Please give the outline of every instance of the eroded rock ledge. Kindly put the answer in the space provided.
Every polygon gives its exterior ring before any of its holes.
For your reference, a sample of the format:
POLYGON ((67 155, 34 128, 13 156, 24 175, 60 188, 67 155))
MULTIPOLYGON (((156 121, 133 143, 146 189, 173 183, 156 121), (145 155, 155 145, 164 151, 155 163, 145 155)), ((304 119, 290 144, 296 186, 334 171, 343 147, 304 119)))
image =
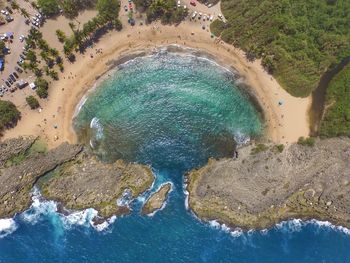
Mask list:
POLYGON ((170 183, 165 183, 167 184, 163 184, 156 192, 152 194, 148 200, 147 200, 142 209, 142 214, 150 214, 156 211, 157 210, 161 209, 166 200, 168 195, 172 188, 172 184, 170 183))
POLYGON ((112 164, 102 163, 86 151, 82 146, 65 143, 52 150, 48 151, 40 139, 29 137, 8 140, 0 144, 0 218, 10 217, 29 208, 31 201, 31 192, 34 185, 38 185, 44 197, 51 200, 59 201, 65 208, 77 210, 88 208, 95 208, 103 218, 128 213, 129 209, 125 203, 117 206, 117 199, 124 197, 126 192, 128 193, 127 199, 133 199, 151 187, 154 180, 154 175, 149 167, 136 164, 129 164, 119 161, 112 164))
POLYGON ((55 200, 63 204, 66 208, 77 210, 92 208, 96 209, 102 217, 107 218, 113 215, 121 215, 129 213, 129 208, 125 205, 117 205, 117 199, 122 198, 125 190, 130 190, 129 200, 135 198, 150 188, 154 180, 154 176, 151 170, 148 166, 136 164, 129 164, 119 160, 113 164, 102 163, 87 153, 81 155, 73 161, 66 164, 55 170, 51 179, 42 184, 42 193, 44 197, 51 200, 55 200))
POLYGON ((252 146, 248 146, 240 150, 240 155, 239 159, 210 160, 208 164, 201 169, 192 171, 188 175, 189 205, 198 216, 206 220, 217 220, 233 227, 240 227, 246 229, 261 229, 270 227, 281 221, 293 218, 326 220, 338 225, 350 227, 350 138, 336 138, 318 141, 314 147, 303 146, 296 144, 292 145, 280 153, 272 146, 267 150, 251 155, 252 146))

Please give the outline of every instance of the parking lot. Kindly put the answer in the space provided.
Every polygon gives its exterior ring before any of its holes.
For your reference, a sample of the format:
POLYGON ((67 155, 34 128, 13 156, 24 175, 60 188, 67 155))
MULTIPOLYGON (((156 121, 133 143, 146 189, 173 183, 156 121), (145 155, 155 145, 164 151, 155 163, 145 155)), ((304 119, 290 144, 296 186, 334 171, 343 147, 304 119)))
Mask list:
MULTIPOLYGON (((0 35, 4 37, 4 34, 8 34, 10 36, 4 39, 5 45, 8 49, 7 55, 5 55, 4 60, 4 64, 3 69, 0 73, 1 74, 0 89, 1 89, 0 93, 2 93, 4 97, 11 96, 10 89, 15 87, 15 83, 11 84, 10 80, 13 82, 23 79, 25 82, 30 76, 26 74, 20 70, 16 70, 16 67, 19 68, 21 67, 16 63, 24 56, 23 52, 24 50, 23 48, 25 44, 23 37, 27 36, 30 29, 33 23, 26 24, 26 18, 20 14, 20 12, 16 10, 12 10, 13 14, 10 14, 14 21, 8 22, 0 26, 0 35), (10 84, 10 88, 6 83, 10 84), (9 76, 12 74, 12 78, 9 76), (14 76, 15 81, 13 79, 14 76), (17 79, 16 74, 18 77, 17 79)), ((29 18, 31 21, 33 16, 34 17, 37 12, 32 7, 30 3, 21 0, 17 2, 23 7, 24 7, 30 16, 29 18)), ((1 16, 5 17, 7 15, 0 13, 1 16)))

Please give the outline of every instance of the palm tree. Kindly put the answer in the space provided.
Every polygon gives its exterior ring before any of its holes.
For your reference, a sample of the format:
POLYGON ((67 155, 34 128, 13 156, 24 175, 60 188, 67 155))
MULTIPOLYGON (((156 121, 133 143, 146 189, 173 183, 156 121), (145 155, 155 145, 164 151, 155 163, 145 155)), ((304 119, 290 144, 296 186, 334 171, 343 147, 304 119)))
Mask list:
POLYGON ((16 1, 12 1, 11 4, 12 9, 19 9, 19 6, 17 2, 16 1))
POLYGON ((28 19, 30 16, 26 9, 22 8, 20 8, 21 15, 26 18, 28 19))
POLYGON ((75 32, 76 26, 73 22, 69 22, 69 26, 71 29, 74 34, 75 32))

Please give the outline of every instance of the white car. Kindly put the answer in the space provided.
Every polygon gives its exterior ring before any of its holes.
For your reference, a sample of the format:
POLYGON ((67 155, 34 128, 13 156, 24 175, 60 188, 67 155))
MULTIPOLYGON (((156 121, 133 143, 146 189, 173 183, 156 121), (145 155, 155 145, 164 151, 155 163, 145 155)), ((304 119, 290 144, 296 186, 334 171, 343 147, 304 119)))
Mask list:
POLYGON ((213 21, 214 18, 212 14, 209 19, 211 21, 213 21))
POLYGON ((223 18, 222 14, 220 14, 219 13, 218 18, 222 20, 223 18))
POLYGON ((197 11, 194 11, 191 18, 194 19, 197 15, 197 11))
POLYGON ((180 0, 177 2, 177 7, 181 7, 181 3, 180 0))
POLYGON ((182 7, 185 9, 187 9, 187 6, 185 5, 182 7))
POLYGON ((5 10, 1 10, 1 12, 2 14, 7 16, 8 14, 9 16, 9 12, 5 10))
POLYGON ((202 13, 199 13, 198 15, 198 19, 201 19, 202 15, 202 13))

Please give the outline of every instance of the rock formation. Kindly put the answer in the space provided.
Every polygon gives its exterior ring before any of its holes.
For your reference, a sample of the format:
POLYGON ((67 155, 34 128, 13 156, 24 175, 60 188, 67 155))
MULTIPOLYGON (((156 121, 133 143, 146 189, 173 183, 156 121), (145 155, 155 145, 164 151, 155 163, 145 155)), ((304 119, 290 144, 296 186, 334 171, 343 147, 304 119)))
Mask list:
POLYGON ((326 220, 338 225, 350 227, 350 138, 335 138, 318 141, 314 147, 305 146, 294 144, 280 153, 276 148, 272 146, 259 152, 252 150, 254 146, 249 146, 240 150, 239 159, 210 160, 208 164, 202 168, 189 173, 188 178, 189 205, 198 216, 207 220, 217 219, 218 221, 234 227, 241 227, 247 229, 253 228, 260 229, 269 227, 281 221, 293 218, 326 220))
POLYGON ((159 209, 161 209, 166 200, 169 193, 170 192, 172 187, 171 183, 165 183, 167 184, 163 184, 156 192, 152 194, 148 200, 147 200, 142 209, 142 214, 150 214, 154 212, 159 209))

